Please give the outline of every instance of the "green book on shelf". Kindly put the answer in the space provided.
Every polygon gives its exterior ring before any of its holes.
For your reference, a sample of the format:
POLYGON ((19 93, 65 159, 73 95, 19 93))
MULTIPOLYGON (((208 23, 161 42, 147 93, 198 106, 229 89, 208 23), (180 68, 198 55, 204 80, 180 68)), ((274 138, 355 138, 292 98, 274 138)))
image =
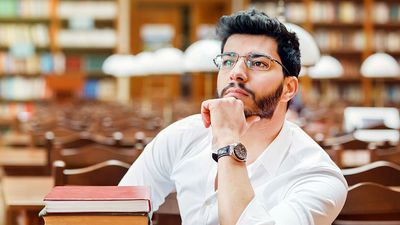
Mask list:
POLYGON ((95 72, 101 71, 103 63, 107 57, 106 55, 87 55, 85 58, 85 67, 86 71, 95 72))
POLYGON ((14 0, 1 0, 0 3, 0 18, 4 18, 17 17, 18 1, 14 0))

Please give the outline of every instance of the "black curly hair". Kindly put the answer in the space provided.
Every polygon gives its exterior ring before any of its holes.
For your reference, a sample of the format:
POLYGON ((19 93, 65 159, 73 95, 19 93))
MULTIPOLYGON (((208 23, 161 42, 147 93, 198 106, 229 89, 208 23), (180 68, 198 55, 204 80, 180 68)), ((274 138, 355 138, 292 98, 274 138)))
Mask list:
POLYGON ((285 25, 275 18, 270 18, 266 13, 253 9, 245 11, 241 11, 231 15, 221 17, 217 24, 217 28, 216 30, 217 34, 222 41, 221 52, 222 53, 227 40, 231 35, 236 34, 266 35, 276 40, 278 49, 278 53, 281 59, 283 65, 287 68, 288 72, 282 68, 284 76, 294 76, 298 77, 301 68, 300 57, 299 43, 297 35, 293 32, 289 32, 286 28, 285 25))

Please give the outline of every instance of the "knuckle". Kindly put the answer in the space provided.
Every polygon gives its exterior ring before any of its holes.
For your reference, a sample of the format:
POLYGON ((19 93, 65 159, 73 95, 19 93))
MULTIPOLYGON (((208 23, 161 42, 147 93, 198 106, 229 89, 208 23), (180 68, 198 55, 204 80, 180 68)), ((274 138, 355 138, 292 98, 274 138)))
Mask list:
POLYGON ((230 98, 226 98, 226 101, 229 103, 234 103, 237 99, 233 97, 228 97, 230 98))

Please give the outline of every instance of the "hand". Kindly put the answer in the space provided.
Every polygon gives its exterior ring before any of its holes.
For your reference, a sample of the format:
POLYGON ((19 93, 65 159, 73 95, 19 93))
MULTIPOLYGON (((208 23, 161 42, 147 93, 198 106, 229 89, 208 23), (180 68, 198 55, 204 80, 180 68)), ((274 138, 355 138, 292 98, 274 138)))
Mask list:
POLYGON ((251 116, 246 119, 244 113, 244 106, 242 101, 237 99, 233 97, 226 97, 228 98, 213 99, 204 101, 201 107, 201 111, 203 122, 206 128, 212 126, 213 138, 213 149, 217 149, 232 143, 240 141, 240 137, 256 122, 260 120, 260 117, 256 116, 251 116))

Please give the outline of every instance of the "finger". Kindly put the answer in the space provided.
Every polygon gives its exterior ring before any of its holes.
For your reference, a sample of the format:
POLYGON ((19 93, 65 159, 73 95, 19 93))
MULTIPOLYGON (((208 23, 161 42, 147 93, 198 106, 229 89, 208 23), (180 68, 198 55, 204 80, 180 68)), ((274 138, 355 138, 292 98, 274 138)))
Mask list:
POLYGON ((204 126, 207 128, 211 125, 210 111, 209 108, 209 101, 204 101, 201 106, 201 114, 204 126))

